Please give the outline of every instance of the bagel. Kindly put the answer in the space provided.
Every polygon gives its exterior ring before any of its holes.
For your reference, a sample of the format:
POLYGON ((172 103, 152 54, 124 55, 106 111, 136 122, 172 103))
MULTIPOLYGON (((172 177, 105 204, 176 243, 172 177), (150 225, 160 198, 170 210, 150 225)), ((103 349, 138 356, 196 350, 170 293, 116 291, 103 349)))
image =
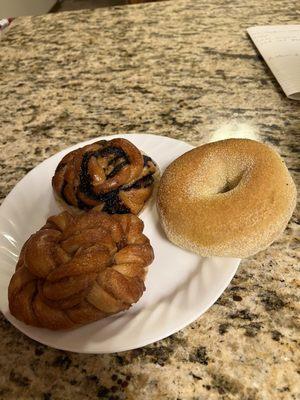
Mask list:
POLYGON ((158 190, 157 203, 158 212, 162 226, 169 240, 178 246, 203 256, 219 256, 243 258, 248 257, 268 247, 284 230, 292 214, 296 204, 296 187, 283 160, 275 150, 267 145, 253 140, 243 139, 228 139, 203 145, 185 153, 170 164, 162 175, 158 190))

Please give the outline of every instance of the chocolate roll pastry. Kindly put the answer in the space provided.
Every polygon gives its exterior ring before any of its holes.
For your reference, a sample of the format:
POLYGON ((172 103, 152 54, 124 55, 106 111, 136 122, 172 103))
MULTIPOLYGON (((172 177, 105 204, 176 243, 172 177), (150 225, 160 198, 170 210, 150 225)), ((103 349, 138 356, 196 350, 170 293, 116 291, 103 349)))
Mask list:
POLYGON ((96 207, 100 210, 112 214, 120 214, 129 213, 138 214, 152 194, 155 178, 158 173, 158 168, 151 158, 141 153, 132 143, 125 139, 113 139, 109 141, 102 140, 73 151, 67 154, 58 165, 52 180, 53 188, 57 196, 67 204, 83 210, 87 210, 96 207))
POLYGON ((141 297, 145 289, 144 282, 147 267, 153 260, 153 251, 148 238, 143 235, 143 222, 136 216, 131 214, 121 215, 112 215, 94 210, 74 216, 67 212, 48 218, 46 225, 30 237, 22 248, 15 272, 9 284, 8 295, 10 312, 18 319, 30 325, 56 330, 61 329, 68 329, 92 322, 127 309, 141 297))

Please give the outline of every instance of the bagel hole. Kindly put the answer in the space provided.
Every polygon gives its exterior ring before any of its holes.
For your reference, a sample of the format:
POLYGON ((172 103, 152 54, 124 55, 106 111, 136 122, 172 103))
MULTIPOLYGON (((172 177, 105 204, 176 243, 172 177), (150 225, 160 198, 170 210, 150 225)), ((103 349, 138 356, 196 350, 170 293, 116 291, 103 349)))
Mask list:
POLYGON ((242 178, 243 174, 243 172, 236 177, 232 179, 227 179, 223 187, 221 187, 217 193, 217 194, 221 194, 226 193, 230 191, 231 191, 238 186, 242 178))

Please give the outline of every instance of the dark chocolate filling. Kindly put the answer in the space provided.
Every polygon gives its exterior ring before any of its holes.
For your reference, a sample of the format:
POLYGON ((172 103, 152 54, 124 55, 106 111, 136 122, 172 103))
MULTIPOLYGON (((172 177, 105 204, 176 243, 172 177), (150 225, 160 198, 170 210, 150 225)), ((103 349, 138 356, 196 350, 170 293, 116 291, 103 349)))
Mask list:
POLYGON ((122 161, 121 163, 117 164, 115 168, 105 177, 108 179, 112 178, 120 171, 121 171, 124 166, 128 164, 127 161, 122 161))
POLYGON ((145 188, 153 184, 154 180, 153 175, 153 173, 151 173, 143 177, 135 182, 130 186, 123 189, 125 191, 131 190, 132 189, 136 189, 145 188))
POLYGON ((113 154, 115 157, 120 158, 122 157, 128 160, 128 158, 126 154, 121 148, 111 146, 109 147, 105 147, 102 149, 91 153, 96 157, 100 156, 101 157, 105 157, 113 154))
MULTIPOLYGON (((84 203, 77 195, 77 193, 76 192, 77 206, 81 209, 89 209, 93 207, 91 206, 89 206, 84 203)), ((64 190, 68 182, 64 181, 61 191, 61 196, 66 203, 71 206, 75 206, 71 203, 70 203, 65 195, 64 190)))
POLYGON ((144 165, 144 167, 147 166, 148 162, 152 162, 153 164, 153 161, 149 156, 143 155, 144 165))
POLYGON ((124 204, 119 197, 119 191, 114 191, 112 196, 105 201, 105 205, 102 211, 112 214, 118 213, 119 214, 125 214, 130 213, 130 209, 124 205, 124 204))
POLYGON ((117 158, 124 158, 125 160, 118 164, 116 166, 113 170, 107 177, 109 179, 116 175, 124 166, 128 164, 128 157, 122 149, 115 147, 106 147, 106 148, 99 150, 91 152, 85 153, 82 160, 80 172, 80 179, 79 190, 83 192, 85 195, 94 200, 101 202, 107 201, 106 198, 107 194, 98 194, 93 191, 93 187, 91 182, 91 178, 88 172, 88 164, 91 157, 104 157, 112 154, 115 155, 114 160, 115 162, 117 158))

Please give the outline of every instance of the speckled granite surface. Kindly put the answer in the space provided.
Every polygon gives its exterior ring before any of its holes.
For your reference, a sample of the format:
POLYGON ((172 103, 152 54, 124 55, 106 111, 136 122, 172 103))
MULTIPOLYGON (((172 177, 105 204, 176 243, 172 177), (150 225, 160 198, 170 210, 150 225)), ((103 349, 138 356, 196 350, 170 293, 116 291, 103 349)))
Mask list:
MULTIPOLYGON (((196 145, 216 137, 238 131, 276 145, 299 184, 299 156, 300 104, 287 99, 257 54, 245 32, 246 27, 257 24, 299 23, 299 5, 297 1, 277 0, 264 1, 186 0, 18 19, 1 40, 0 53, 0 112, 1 134, 0 157, 0 194, 3 199, 19 179, 40 162, 66 146, 101 134, 139 132, 150 132, 182 139, 196 145)), ((267 250, 243 262, 230 286, 212 308, 190 326, 165 340, 138 350, 112 355, 75 355, 47 348, 23 336, 2 317, 0 323, 0 399, 9 399, 146 399, 223 399, 266 400, 299 398, 299 307, 299 246, 297 254, 297 215, 296 211, 284 235, 267 250)))

